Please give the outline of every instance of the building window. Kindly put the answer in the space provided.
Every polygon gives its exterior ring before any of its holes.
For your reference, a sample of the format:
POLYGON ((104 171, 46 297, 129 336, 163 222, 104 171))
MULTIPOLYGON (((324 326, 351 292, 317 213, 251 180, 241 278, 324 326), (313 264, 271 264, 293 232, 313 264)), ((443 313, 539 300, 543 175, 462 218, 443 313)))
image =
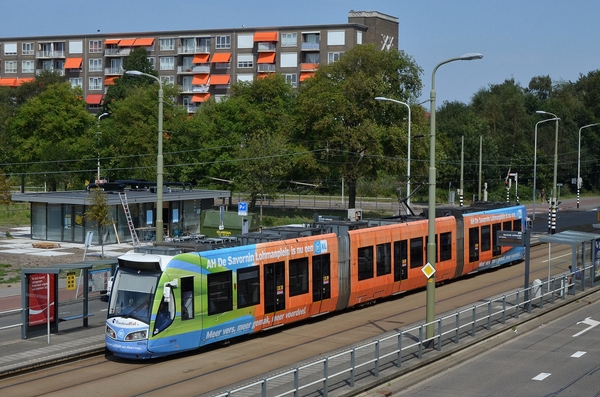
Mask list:
POLYGON ((292 88, 297 88, 297 74, 295 73, 291 73, 289 74, 283 74, 283 76, 288 84, 290 84, 292 88))
POLYGON ((328 31, 327 34, 327 45, 332 46, 341 46, 345 45, 345 31, 328 31))
POLYGON ((153 56, 149 56, 151 57, 147 57, 148 61, 150 64, 153 70, 156 70, 155 65, 155 57, 153 56))
POLYGON ((90 77, 89 80, 89 90, 102 90, 103 86, 102 88, 103 78, 101 77, 90 77))
POLYGON ((280 54, 280 67, 284 68, 287 67, 291 67, 296 68, 298 65, 298 54, 295 52, 284 52, 280 54))
POLYGON ((81 41, 69 41, 69 53, 72 54, 82 54, 83 52, 83 42, 81 41))
POLYGON ((26 43, 22 43, 22 55, 34 55, 34 43, 30 42, 26 43))
POLYGON ((252 82, 254 77, 254 75, 250 73, 239 73, 238 72, 237 77, 238 82, 252 82))
POLYGON ((34 71, 35 65, 33 60, 29 60, 27 61, 22 61, 22 73, 34 73, 34 71))
POLYGON ((164 38, 166 39, 161 39, 159 40, 160 44, 160 49, 161 51, 165 51, 174 50, 174 45, 175 43, 173 38, 164 38))
POLYGON ((344 53, 342 52, 329 52, 328 55, 328 64, 331 64, 338 61, 344 53))
POLYGON ((237 48, 240 49, 248 48, 252 48, 254 47, 254 43, 253 34, 239 34, 237 37, 237 48))
POLYGON ((89 53, 102 53, 102 41, 100 40, 90 40, 89 43, 89 53))
POLYGON ((230 49, 231 47, 231 38, 230 34, 225 36, 216 36, 216 44, 215 48, 218 49, 230 49))
POLYGON ((357 45, 362 45, 362 40, 363 36, 361 31, 358 31, 357 34, 357 45))
POLYGON ((296 47, 297 45, 297 33, 281 33, 281 46, 284 47, 296 47))
POLYGON ((5 61, 5 73, 17 73, 17 61, 5 61))
POLYGON ((303 54, 304 58, 304 62, 302 63, 319 64, 320 64, 320 53, 316 52, 308 52, 303 54))
POLYGON ((102 58, 91 58, 93 59, 89 59, 89 71, 91 72, 95 72, 102 71, 102 58))
POLYGON ((4 55, 17 55, 17 44, 15 43, 5 43, 4 46, 4 55))
POLYGON ((163 85, 169 84, 173 84, 172 85, 175 83, 175 79, 174 76, 160 76, 160 79, 163 85))
POLYGON ((69 78, 69 81, 73 89, 74 88, 78 87, 82 88, 82 78, 78 77, 79 78, 69 78))
POLYGON ((174 70, 174 57, 160 57, 160 70, 174 70))
POLYGON ((253 66, 253 54, 238 54, 238 68, 252 68, 253 66))

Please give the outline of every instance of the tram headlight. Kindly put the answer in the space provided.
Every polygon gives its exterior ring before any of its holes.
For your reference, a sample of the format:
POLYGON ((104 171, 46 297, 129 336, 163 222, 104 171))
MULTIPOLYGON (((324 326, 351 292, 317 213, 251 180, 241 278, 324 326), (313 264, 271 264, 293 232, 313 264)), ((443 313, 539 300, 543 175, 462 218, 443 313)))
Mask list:
POLYGON ((116 339, 116 334, 114 330, 110 327, 107 324, 106 327, 105 332, 107 336, 113 339, 116 339))
POLYGON ((126 341, 143 340, 147 339, 147 330, 143 330, 139 331, 133 332, 127 335, 124 340, 126 341))

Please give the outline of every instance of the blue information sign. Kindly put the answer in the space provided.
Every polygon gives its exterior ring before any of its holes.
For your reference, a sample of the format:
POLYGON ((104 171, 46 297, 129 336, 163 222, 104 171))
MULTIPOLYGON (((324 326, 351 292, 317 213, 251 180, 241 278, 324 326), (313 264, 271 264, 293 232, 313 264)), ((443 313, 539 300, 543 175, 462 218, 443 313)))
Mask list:
POLYGON ((247 206, 247 202, 239 202, 238 205, 238 215, 243 216, 247 216, 248 214, 247 206))

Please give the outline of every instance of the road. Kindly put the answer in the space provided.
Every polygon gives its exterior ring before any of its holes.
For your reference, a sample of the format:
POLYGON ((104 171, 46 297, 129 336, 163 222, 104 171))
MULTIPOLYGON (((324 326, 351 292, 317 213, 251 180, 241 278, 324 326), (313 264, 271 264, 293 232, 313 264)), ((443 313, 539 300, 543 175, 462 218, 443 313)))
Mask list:
MULTIPOLYGON (((382 333, 422 321, 425 313, 425 291, 419 291, 366 308, 352 310, 306 322, 300 325, 277 329, 254 337, 237 340, 226 346, 217 346, 199 351, 150 362, 131 362, 118 360, 111 356, 92 358, 0 381, 0 391, 3 395, 18 396, 42 395, 67 397, 98 393, 110 387, 110 394, 116 396, 185 396, 194 395, 209 396, 232 385, 244 383, 248 379, 259 379, 266 373, 293 366, 326 352, 335 351, 367 339, 375 338, 382 333), (40 386, 45 393, 39 393, 40 386)), ((523 265, 515 265, 471 277, 436 288, 436 314, 451 312, 467 305, 523 286, 523 265)), ((542 246, 532 249, 531 279, 544 278, 547 273, 547 250, 542 246)), ((571 248, 565 245, 564 249, 553 250, 553 255, 567 255, 571 248)), ((553 274, 566 272, 566 265, 553 268, 553 274)), ((103 332, 103 328, 98 326, 98 332, 103 332)))

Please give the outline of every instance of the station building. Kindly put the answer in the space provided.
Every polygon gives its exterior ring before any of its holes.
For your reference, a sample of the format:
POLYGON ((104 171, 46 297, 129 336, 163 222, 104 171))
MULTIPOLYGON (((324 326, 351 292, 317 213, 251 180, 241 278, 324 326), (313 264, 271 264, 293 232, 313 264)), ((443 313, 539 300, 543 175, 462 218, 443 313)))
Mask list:
POLYGON ((212 97, 218 101, 228 93, 231 82, 250 81, 279 71, 294 88, 314 74, 320 65, 335 62, 345 52, 357 45, 373 43, 383 50, 397 49, 398 18, 375 11, 349 11, 347 24, 289 26, 150 32, 101 33, 60 36, 0 38, 0 86, 17 86, 32 79, 44 70, 57 72, 74 86, 82 87, 89 111, 95 112, 99 109, 108 86, 125 73, 122 67, 124 58, 136 47, 146 47, 149 59, 164 84, 178 85, 182 91, 177 101, 193 114, 202 103, 212 97))

